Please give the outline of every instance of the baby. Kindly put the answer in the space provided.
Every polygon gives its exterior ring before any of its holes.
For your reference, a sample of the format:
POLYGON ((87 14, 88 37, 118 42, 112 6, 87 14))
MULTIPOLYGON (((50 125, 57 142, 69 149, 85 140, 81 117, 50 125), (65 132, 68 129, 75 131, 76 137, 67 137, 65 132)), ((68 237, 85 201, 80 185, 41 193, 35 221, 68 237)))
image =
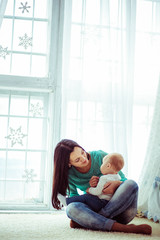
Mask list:
POLYGON ((121 154, 116 153, 112 153, 107 155, 103 158, 103 164, 102 164, 100 169, 103 176, 101 176, 97 185, 95 188, 93 187, 88 188, 87 191, 89 193, 97 196, 101 199, 110 200, 112 196, 111 194, 103 194, 103 188, 106 183, 112 181, 120 181, 120 177, 118 174, 119 171, 123 168, 124 164, 124 160, 121 154))
POLYGON ((107 182, 114 181, 120 181, 120 177, 117 173, 123 168, 124 164, 124 160, 122 155, 118 153, 112 153, 107 155, 103 158, 103 162, 100 168, 101 173, 103 174, 99 179, 99 181, 96 187, 91 187, 86 190, 87 194, 80 195, 71 197, 67 197, 63 196, 60 194, 58 194, 58 198, 61 203, 62 203, 64 207, 73 202, 82 202, 86 204, 93 210, 98 213, 108 202, 111 198, 113 194, 103 194, 103 190, 104 186, 107 182))

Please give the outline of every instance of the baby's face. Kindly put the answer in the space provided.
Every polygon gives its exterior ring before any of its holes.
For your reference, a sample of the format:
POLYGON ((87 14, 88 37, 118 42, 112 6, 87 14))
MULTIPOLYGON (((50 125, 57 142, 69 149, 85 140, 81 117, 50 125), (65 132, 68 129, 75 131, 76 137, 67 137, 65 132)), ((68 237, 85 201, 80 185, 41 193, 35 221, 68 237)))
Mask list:
POLYGON ((108 174, 110 174, 112 169, 111 166, 111 165, 108 160, 108 158, 104 158, 103 161, 102 166, 101 164, 100 170, 103 175, 108 174))

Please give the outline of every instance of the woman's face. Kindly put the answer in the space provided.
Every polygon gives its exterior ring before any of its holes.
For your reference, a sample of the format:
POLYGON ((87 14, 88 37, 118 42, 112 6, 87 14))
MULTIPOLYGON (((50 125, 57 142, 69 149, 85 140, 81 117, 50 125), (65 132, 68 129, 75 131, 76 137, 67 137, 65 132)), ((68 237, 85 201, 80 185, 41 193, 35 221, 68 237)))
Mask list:
POLYGON ((72 153, 70 155, 70 164, 75 167, 80 168, 86 167, 88 165, 89 161, 87 157, 87 155, 85 151, 79 147, 74 147, 74 149, 72 153))

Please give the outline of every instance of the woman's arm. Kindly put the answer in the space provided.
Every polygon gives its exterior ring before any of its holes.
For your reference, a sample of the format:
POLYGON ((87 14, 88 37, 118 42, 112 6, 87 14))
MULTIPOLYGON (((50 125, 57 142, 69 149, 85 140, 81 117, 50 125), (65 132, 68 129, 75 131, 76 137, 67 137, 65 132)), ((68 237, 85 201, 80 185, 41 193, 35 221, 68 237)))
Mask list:
POLYGON ((114 193, 118 187, 119 187, 122 182, 123 181, 111 181, 109 182, 108 182, 105 184, 102 192, 105 194, 114 194, 114 193))

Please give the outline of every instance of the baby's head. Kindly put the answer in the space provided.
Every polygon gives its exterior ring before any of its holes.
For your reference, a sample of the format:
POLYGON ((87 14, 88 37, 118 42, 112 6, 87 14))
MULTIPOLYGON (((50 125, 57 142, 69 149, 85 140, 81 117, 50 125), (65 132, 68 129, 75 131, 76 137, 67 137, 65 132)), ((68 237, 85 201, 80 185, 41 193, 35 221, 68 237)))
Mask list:
POLYGON ((123 168, 124 164, 124 159, 122 155, 118 153, 111 153, 107 155, 103 158, 103 162, 100 168, 102 174, 116 174, 123 168))

